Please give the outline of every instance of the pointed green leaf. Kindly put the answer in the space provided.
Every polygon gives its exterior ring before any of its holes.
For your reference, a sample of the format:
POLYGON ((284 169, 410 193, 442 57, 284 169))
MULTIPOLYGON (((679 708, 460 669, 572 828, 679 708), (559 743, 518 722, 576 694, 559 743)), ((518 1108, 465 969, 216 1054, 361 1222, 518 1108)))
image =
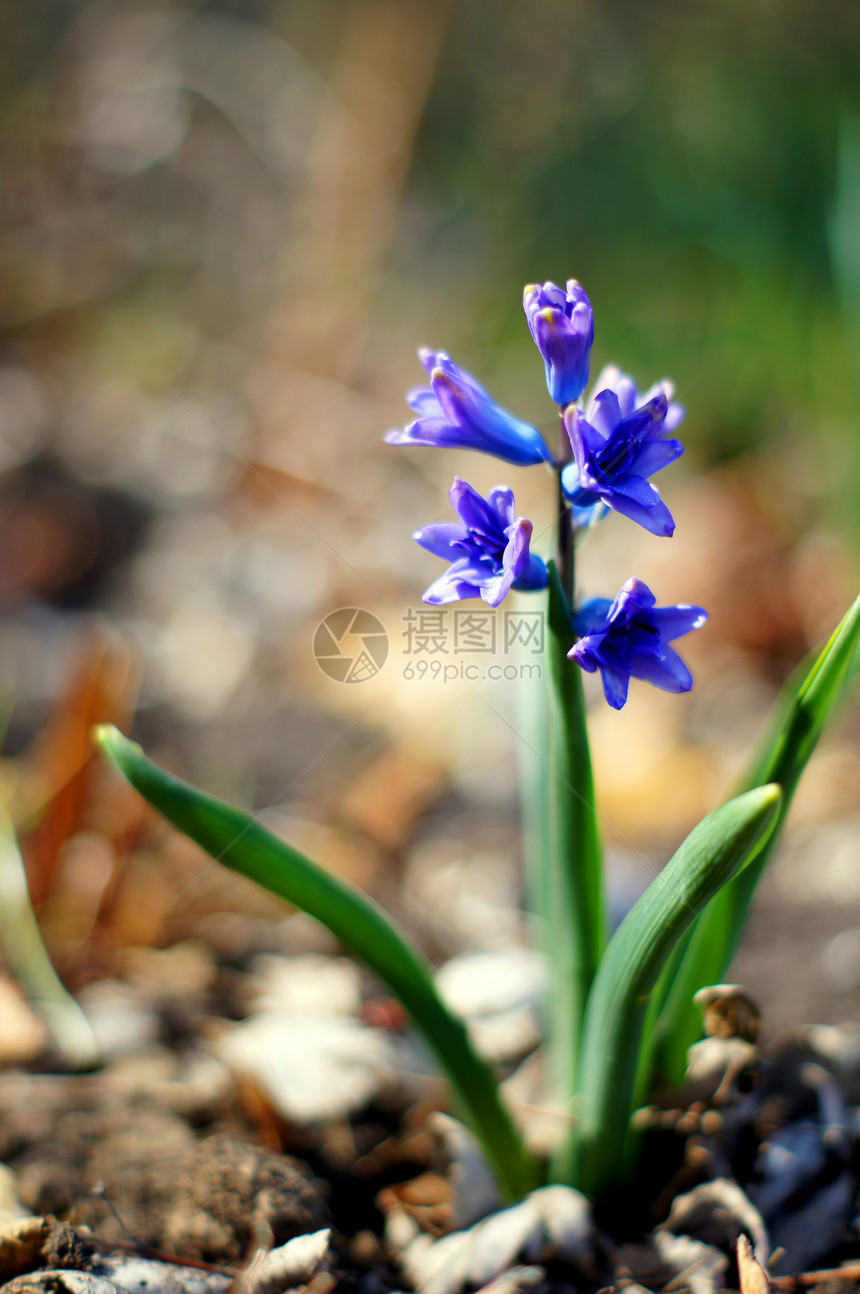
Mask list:
POLYGON ((59 979, 45 947, 31 901, 25 869, 12 822, 4 805, 0 805, 0 943, 6 962, 35 1008, 45 1020, 57 1050, 65 1061, 76 1069, 89 1069, 98 1065, 98 1049, 92 1029, 84 1012, 59 979))
POLYGON ((574 1118, 556 1165, 556 1178, 569 1182, 596 1196, 620 1177, 635 1088, 642 1036, 652 994, 671 951, 706 903, 746 865, 777 820, 782 793, 777 785, 755 789, 719 808, 700 822, 627 916, 610 941, 589 997, 584 1028, 574 1118))
POLYGON ((786 685, 776 705, 776 717, 740 785, 741 789, 777 782, 784 792, 780 817, 774 832, 762 843, 750 866, 716 897, 697 922, 682 963, 668 993, 655 1032, 654 1067, 659 1078, 670 1085, 682 1081, 688 1048, 701 1034, 701 1016, 692 999, 698 988, 724 980, 746 921, 754 892, 768 861, 798 782, 850 671, 860 635, 860 597, 853 604, 811 666, 807 661, 786 685))
POLYGON ((502 1102, 491 1070, 475 1051, 463 1023, 449 1011, 435 988, 429 964, 421 952, 376 904, 350 884, 334 876, 271 833, 250 815, 203 793, 158 767, 115 729, 107 726, 97 729, 94 737, 130 782, 165 817, 219 861, 314 916, 368 964, 402 1002, 448 1076, 466 1118, 507 1194, 515 1199, 535 1184, 538 1172, 502 1102))

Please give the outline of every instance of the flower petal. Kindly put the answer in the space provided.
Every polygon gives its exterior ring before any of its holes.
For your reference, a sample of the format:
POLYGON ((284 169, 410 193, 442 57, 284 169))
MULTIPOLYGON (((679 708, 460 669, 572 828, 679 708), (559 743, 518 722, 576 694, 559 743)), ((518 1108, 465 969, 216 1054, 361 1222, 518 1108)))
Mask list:
POLYGON ((410 407, 421 417, 442 417, 442 411, 438 401, 431 387, 421 386, 416 386, 407 391, 406 400, 410 407))
POLYGON ((620 616, 628 620, 636 613, 654 607, 656 602, 655 596, 645 582, 635 577, 631 577, 625 583, 612 603, 608 616, 614 623, 620 616))
POLYGON ((563 423, 569 439, 576 463, 582 471, 605 445, 605 440, 601 432, 585 418, 583 414, 575 406, 571 405, 564 410, 563 423))
POLYGON ((461 545, 468 533, 467 529, 464 525, 454 522, 442 522, 425 525, 414 532, 412 538, 423 547, 435 555, 453 561, 462 557, 462 553, 455 545, 461 545))
POLYGON ((486 497, 487 503, 499 517, 500 523, 503 527, 511 526, 516 519, 514 498, 513 491, 507 486, 496 486, 489 491, 486 497))
POLYGON ((573 659, 582 668, 590 673, 594 673, 601 664, 598 649, 592 642, 590 636, 580 640, 573 645, 567 654, 569 659, 573 659))
POLYGON ((582 639, 594 633, 599 629, 607 628, 609 613, 613 602, 607 598, 592 598, 583 603, 577 611, 574 618, 574 630, 582 639))
POLYGON ((521 518, 510 528, 510 536, 502 557, 502 567, 505 571, 510 570, 514 579, 518 578, 527 571, 529 562, 529 546, 533 528, 531 521, 521 518))
POLYGON ((506 544, 506 536, 498 515, 478 491, 462 478, 456 477, 449 491, 449 497, 455 510, 467 528, 495 541, 502 547, 506 544))
POLYGON ((604 519, 610 510, 601 501, 591 505, 585 506, 575 503, 572 508, 573 515, 577 529, 586 529, 594 526, 604 519))
POLYGON ((644 507, 652 507, 660 497, 659 492, 655 486, 643 476, 637 473, 630 473, 619 477, 613 483, 611 487, 601 492, 603 497, 620 495, 644 507))
POLYGON ((590 406, 590 423, 600 435, 604 441, 608 440, 612 433, 621 421, 623 417, 618 397, 613 389, 605 389, 597 394, 593 399, 590 406))
POLYGON ((667 432, 672 431, 683 421, 686 411, 685 407, 675 402, 670 402, 667 411, 664 427, 667 432))
POLYGON ((521 591, 534 591, 546 587, 548 577, 546 565, 540 557, 531 553, 529 547, 533 530, 532 522, 524 518, 518 518, 511 530, 509 542, 502 559, 503 569, 512 571, 514 578, 514 587, 521 591))
POLYGON ((469 448, 472 444, 471 438, 460 429, 454 426, 443 417, 429 417, 415 420, 401 429, 393 429, 387 432, 384 438, 387 444, 404 445, 419 445, 446 448, 469 448))
POLYGON ((652 610, 651 617, 658 628, 662 639, 667 642, 675 639, 704 625, 709 617, 703 607, 688 604, 678 604, 652 610))
POLYGON ((628 416, 622 419, 613 433, 612 440, 618 439, 632 446, 638 445, 655 438, 662 433, 667 407, 666 397, 661 393, 652 398, 649 402, 638 407, 628 416))
POLYGON ((635 455, 632 466, 632 470, 638 476, 649 477, 678 458, 685 451, 682 442, 674 439, 648 441, 635 455))
POLYGON ((689 691, 693 685, 692 674, 682 659, 672 647, 665 646, 659 655, 639 655, 631 663, 630 673, 634 677, 648 682, 666 691, 677 693, 689 691))
POLYGON ((586 405, 586 415, 591 421, 595 412, 595 401, 597 394, 607 389, 617 390, 619 382, 623 380, 633 386, 631 379, 625 376, 616 365, 606 365, 601 370, 595 382, 586 405))
POLYGON ((493 608, 499 606, 510 590, 514 581, 513 571, 509 569, 485 583, 481 587, 480 594, 485 604, 493 608))
POLYGON ((548 573, 546 563, 537 554, 529 554, 528 565, 521 575, 517 576, 513 586, 516 590, 526 592, 537 591, 547 587, 548 579, 548 573))
POLYGON ((437 351, 427 347, 418 347, 418 359, 422 366, 429 375, 435 367, 436 367, 445 356, 445 352, 437 351))
POLYGON ((551 459, 551 455, 536 428, 515 417, 492 400, 484 389, 469 375, 449 361, 447 365, 435 368, 430 375, 434 393, 446 417, 468 437, 461 442, 468 447, 493 454, 515 464, 528 465, 551 459))
POLYGON ((429 586, 422 596, 422 601, 434 605, 441 605, 464 599, 479 597, 482 590, 468 577, 473 573, 466 559, 451 566, 429 586))
POLYGON ((627 703, 630 675, 626 670, 604 664, 600 666, 601 677, 605 698, 611 707, 620 710, 627 703))
MULTIPOLYGON (((601 497, 611 508, 639 524, 651 533, 663 537, 671 536, 675 529, 675 522, 669 510, 661 498, 656 488, 645 482, 649 487, 648 497, 651 501, 647 503, 640 502, 638 497, 632 497, 631 492, 618 486, 601 493, 601 497)), ((627 478, 627 482, 642 478, 627 478)))

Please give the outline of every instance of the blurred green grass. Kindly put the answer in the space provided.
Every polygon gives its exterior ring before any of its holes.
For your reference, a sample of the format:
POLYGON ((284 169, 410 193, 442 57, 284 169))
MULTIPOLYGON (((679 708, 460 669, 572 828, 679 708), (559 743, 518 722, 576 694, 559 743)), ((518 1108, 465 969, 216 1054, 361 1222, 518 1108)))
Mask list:
MULTIPOLYGON (((598 311, 598 356, 617 356, 645 381, 669 368, 697 406, 693 454, 713 462, 782 436, 815 434, 833 461, 813 488, 853 503, 860 468, 855 447, 860 401, 860 167, 859 10, 852 5, 803 3, 653 3, 541 0, 525 5, 460 0, 451 4, 391 239, 378 267, 376 311, 419 300, 437 345, 496 348, 487 364, 503 371, 529 348, 518 303, 524 281, 575 274, 586 284, 598 311)), ((298 0, 248 4, 135 5, 57 4, 30 11, 7 2, 2 14, 7 70, 0 125, 8 186, 59 165, 86 173, 86 154, 63 148, 51 109, 111 17, 158 13, 186 24, 216 16, 285 40, 325 82, 344 29, 363 4, 298 0)), ((166 331, 188 332, 188 257, 175 254, 107 282, 106 298, 135 318, 155 310, 166 331)), ((165 156, 124 181, 138 209, 150 207, 150 235, 169 213, 190 235, 198 229, 200 197, 165 156)), ((229 309, 210 297, 193 305, 211 331, 229 330, 229 309)), ((77 331, 82 345, 93 327, 92 310, 58 329, 77 331)), ((399 8, 419 21, 431 0, 411 0, 399 8)), ((198 98, 191 107, 199 122, 210 108, 198 98)))
POLYGON ((422 211, 421 235, 402 254, 400 270, 419 289, 429 261, 449 266, 449 293, 460 276, 474 294, 474 313, 457 328, 466 343, 488 335, 514 345, 523 335, 517 295, 524 280, 574 274, 585 283, 597 308, 597 356, 617 356, 647 382, 669 369, 695 410, 689 433, 691 453, 700 463, 718 461, 781 437, 810 436, 826 452, 808 465, 813 493, 836 494, 846 520, 854 520, 858 465, 856 449, 860 388, 856 365, 860 293, 860 134, 857 129, 860 12, 849 6, 796 4, 560 4, 548 0, 536 6, 457 5, 424 122, 411 177, 413 200, 422 211))

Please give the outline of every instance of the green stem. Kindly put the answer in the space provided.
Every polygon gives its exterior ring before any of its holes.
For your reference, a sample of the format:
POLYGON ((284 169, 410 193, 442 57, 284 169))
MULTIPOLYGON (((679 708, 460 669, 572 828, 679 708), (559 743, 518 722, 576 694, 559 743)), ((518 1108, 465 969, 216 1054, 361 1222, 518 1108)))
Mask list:
POLYGON ((549 862, 553 849, 552 816, 548 770, 551 766, 547 682, 543 668, 538 679, 523 679, 516 690, 517 712, 517 727, 524 740, 517 745, 522 826, 526 911, 541 923, 545 922, 553 907, 547 888, 552 869, 549 862))
POLYGON ((359 955, 401 1001, 438 1060, 451 1083, 466 1120, 479 1141, 507 1196, 515 1200, 536 1184, 538 1170, 503 1103, 492 1070, 476 1052, 463 1022, 453 1015, 437 993, 429 963, 421 952, 378 906, 350 884, 334 876, 273 835, 249 815, 201 792, 161 769, 115 729, 105 726, 96 729, 94 737, 134 787, 165 817, 224 865, 246 876, 320 920, 335 936, 359 955))
MULTIPOLYGON (((565 1106, 571 1102, 575 1088, 581 1034, 588 994, 605 946, 606 936, 601 852, 594 807, 594 789, 580 670, 566 657, 574 641, 573 618, 575 583, 575 536, 572 511, 561 489, 561 472, 572 453, 562 419, 557 472, 557 564, 549 562, 547 631, 549 676, 549 759, 546 771, 548 819, 538 857, 543 873, 538 890, 543 899, 542 926, 544 949, 549 970, 548 1005, 548 1046, 550 1075, 557 1100, 565 1106)), ((552 1168, 552 1180, 568 1180, 552 1168)))
POLYGON ((587 999, 606 941, 601 851, 594 808, 594 790, 580 670, 566 657, 574 638, 569 609, 558 573, 550 562, 549 571, 548 653, 553 703, 551 717, 553 729, 552 767, 548 772, 551 793, 552 847, 547 859, 550 875, 546 888, 550 909, 545 918, 545 940, 549 970, 549 1002, 551 1070, 558 1098, 565 1103, 573 1099, 581 1034, 587 999))

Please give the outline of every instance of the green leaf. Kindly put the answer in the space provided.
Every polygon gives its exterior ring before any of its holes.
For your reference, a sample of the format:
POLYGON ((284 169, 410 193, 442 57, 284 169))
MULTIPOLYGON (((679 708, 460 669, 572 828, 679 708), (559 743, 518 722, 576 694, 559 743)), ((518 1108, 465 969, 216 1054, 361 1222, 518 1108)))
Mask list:
POLYGON ((739 790, 776 782, 783 791, 782 809, 775 830, 759 848, 749 867, 715 898, 697 922, 682 963, 665 1000, 655 1032, 654 1045, 654 1068, 660 1080, 673 1086, 683 1079, 688 1048, 701 1034, 701 1016, 692 999, 697 989, 724 980, 747 919, 754 892, 771 854, 795 790, 851 668, 860 634, 860 597, 853 604, 811 666, 808 660, 786 685, 775 707, 776 717, 740 783, 739 790))
POLYGON ((98 1049, 89 1021, 77 1002, 67 991, 57 975, 43 941, 32 905, 24 866, 11 820, 5 806, 0 806, 0 942, 6 961, 33 1005, 44 1019, 59 1053, 68 1064, 77 1069, 88 1069, 98 1065, 98 1049))
POLYGON ((775 827, 782 795, 777 785, 755 789, 719 808, 698 825, 632 909, 610 941, 594 983, 587 1006, 573 1124, 557 1158, 555 1176, 595 1196, 621 1178, 644 1029, 652 994, 668 957, 702 907, 748 863, 757 847, 775 827))
POLYGON ((549 816, 546 844, 540 856, 547 873, 536 888, 545 898, 543 929, 547 963, 551 970, 549 992, 549 1019, 550 1068, 558 1098, 566 1104, 573 1096, 580 1038, 587 997, 607 941, 601 853, 594 802, 594 788, 580 668, 566 656, 575 638, 567 601, 554 563, 548 563, 548 651, 551 688, 550 727, 549 816))
POLYGON ((162 770, 114 728, 104 726, 95 730, 94 737, 134 787, 165 817, 219 861, 317 918, 374 971, 401 1001, 439 1061, 459 1099, 465 1119, 477 1137, 506 1194, 515 1199, 536 1184, 537 1169, 502 1102, 496 1081, 488 1065, 475 1051, 463 1022, 451 1013, 438 994, 425 956, 375 903, 350 884, 334 876, 260 825, 253 817, 202 792, 162 770))

